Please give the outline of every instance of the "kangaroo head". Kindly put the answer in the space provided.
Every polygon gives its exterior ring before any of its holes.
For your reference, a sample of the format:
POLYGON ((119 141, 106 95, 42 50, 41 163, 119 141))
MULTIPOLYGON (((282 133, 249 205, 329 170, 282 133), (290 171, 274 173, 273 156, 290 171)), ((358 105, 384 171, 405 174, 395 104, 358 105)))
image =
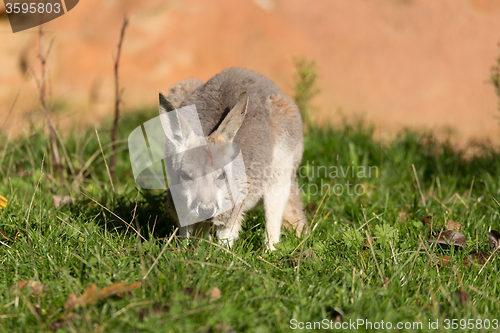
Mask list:
POLYGON ((227 172, 232 172, 224 167, 233 159, 237 150, 232 143, 245 117, 249 99, 247 92, 242 92, 236 103, 215 131, 205 138, 196 135, 190 124, 160 92, 159 108, 161 123, 167 138, 166 150, 168 155, 165 161, 170 188, 176 187, 173 195, 179 219, 188 217, 192 221, 207 220, 224 211, 232 199, 231 192, 228 196, 228 181, 227 172))

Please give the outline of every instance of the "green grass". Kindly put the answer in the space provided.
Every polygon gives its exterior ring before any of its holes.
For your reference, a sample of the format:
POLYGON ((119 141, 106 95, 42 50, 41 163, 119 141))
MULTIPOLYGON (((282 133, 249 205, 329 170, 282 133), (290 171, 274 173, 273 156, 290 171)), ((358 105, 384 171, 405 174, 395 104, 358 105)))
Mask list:
MULTIPOLYGON (((166 212, 164 192, 137 190, 133 180, 125 141, 120 142, 115 185, 118 195, 113 194, 94 131, 90 129, 70 135, 64 142, 76 174, 92 159, 79 180, 66 168, 67 180, 62 185, 51 166, 47 137, 39 133, 8 141, 3 137, 0 153, 0 194, 8 199, 8 206, 0 212, 0 242, 0 331, 9 332, 49 331, 59 326, 61 331, 94 332, 286 332, 291 330, 290 321, 311 322, 335 319, 340 313, 344 322, 362 319, 374 322, 422 322, 423 331, 428 331, 429 322, 439 321, 439 329, 444 332, 445 319, 500 319, 498 258, 491 259, 484 267, 478 264, 466 265, 463 260, 472 252, 489 251, 487 239, 490 229, 500 229, 499 207, 492 198, 500 199, 500 153, 491 147, 484 147, 476 156, 468 157, 448 143, 438 142, 432 135, 406 131, 389 143, 376 142, 371 126, 361 123, 334 129, 310 128, 306 139, 301 181, 309 222, 315 227, 310 237, 299 239, 285 230, 277 251, 265 254, 263 209, 258 208, 248 213, 239 241, 228 251, 206 240, 189 243, 177 238, 167 241, 175 227, 166 212), (139 289, 68 311, 63 308, 69 294, 81 295, 92 282, 100 289, 118 282, 140 281, 152 267, 139 289), (429 246, 426 241, 440 230, 447 219, 461 222, 467 242, 467 249, 445 249, 429 246), (16 295, 14 284, 25 280, 38 281, 44 284, 43 293, 32 295, 26 286, 16 295), (52 201, 53 195, 72 195, 76 203, 55 208, 52 201), (316 187, 326 189, 333 174, 332 188, 337 191, 322 201, 324 192, 313 193, 316 187), (454 293, 457 289, 469 294, 471 299, 462 305, 454 293), (448 265, 436 266, 431 258, 450 256, 448 265), (206 295, 216 287, 221 291, 221 299, 211 299, 206 295), (103 207, 108 209, 138 230, 142 237, 103 207), (420 218, 432 214, 432 225, 421 223, 420 218), (371 247, 366 244, 366 232, 375 238, 371 247), (348 195, 348 188, 358 190, 363 195, 348 195), (352 169, 366 173, 352 175, 352 169)), ((120 138, 125 139, 132 129, 155 115, 154 109, 127 115, 121 124, 120 138)), ((105 153, 109 155, 109 133, 100 131, 105 153)))

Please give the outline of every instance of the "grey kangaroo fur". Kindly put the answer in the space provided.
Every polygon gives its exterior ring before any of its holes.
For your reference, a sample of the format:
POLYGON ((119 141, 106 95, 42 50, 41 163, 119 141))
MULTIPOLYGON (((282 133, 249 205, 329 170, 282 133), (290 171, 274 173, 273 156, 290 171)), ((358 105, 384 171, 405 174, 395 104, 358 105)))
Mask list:
MULTIPOLYGON (((217 204, 202 202, 194 209, 203 209, 215 215, 211 219, 181 228, 180 234, 187 237, 199 230, 208 233, 213 223, 218 240, 227 240, 229 246, 238 238, 244 213, 260 203, 264 204, 266 227, 266 241, 268 249, 275 250, 274 244, 280 241, 280 232, 282 224, 287 228, 295 230, 298 236, 302 233, 306 222, 296 176, 296 171, 301 161, 303 153, 303 145, 302 122, 299 110, 293 101, 288 97, 272 82, 264 76, 249 70, 238 68, 229 68, 216 75, 205 83, 197 79, 189 79, 178 83, 169 90, 168 101, 160 94, 160 114, 173 109, 194 104, 198 112, 206 142, 233 142, 240 147, 245 165, 247 179, 249 184, 247 196, 241 204, 226 212, 217 214, 217 204)), ((212 200, 216 200, 216 186, 209 186, 199 190, 211 192, 204 197, 212 196, 212 200)), ((181 154, 176 165, 166 166, 173 168, 182 168, 194 161, 184 161, 181 154)), ((168 198, 171 211, 176 212, 169 191, 168 198)))

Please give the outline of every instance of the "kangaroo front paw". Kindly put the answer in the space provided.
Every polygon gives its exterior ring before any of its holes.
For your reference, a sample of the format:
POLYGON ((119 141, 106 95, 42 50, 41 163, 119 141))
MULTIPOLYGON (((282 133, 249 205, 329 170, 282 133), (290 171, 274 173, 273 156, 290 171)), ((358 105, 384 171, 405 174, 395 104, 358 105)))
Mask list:
POLYGON ((267 251, 275 251, 276 249, 274 245, 275 244, 268 243, 267 246, 267 251))

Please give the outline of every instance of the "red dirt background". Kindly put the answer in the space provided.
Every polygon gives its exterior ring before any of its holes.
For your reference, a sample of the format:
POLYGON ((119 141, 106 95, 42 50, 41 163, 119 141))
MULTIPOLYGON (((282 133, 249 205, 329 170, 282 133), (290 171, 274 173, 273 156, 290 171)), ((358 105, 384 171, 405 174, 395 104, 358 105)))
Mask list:
MULTIPOLYGON (((305 56, 317 62, 321 93, 313 101, 317 108, 316 121, 338 122, 342 114, 350 118, 362 116, 375 125, 382 136, 394 134, 403 127, 433 129, 461 143, 474 138, 500 143, 498 99, 489 80, 490 70, 499 54, 500 30, 500 1, 494 0, 194 0, 181 1, 82 0, 73 10, 58 19, 44 25, 46 46, 53 40, 48 77, 50 99, 60 110, 56 116, 59 125, 66 129, 87 124, 98 126, 103 117, 112 114, 114 96, 113 69, 113 56, 116 52, 124 12, 132 16, 122 51, 120 74, 125 109, 156 105, 159 90, 165 92, 176 82, 191 77, 206 80, 223 69, 232 66, 246 67, 266 75, 290 95, 293 90, 293 55, 305 56)), ((41 121, 44 115, 39 110, 35 75, 28 75, 23 84, 26 69, 39 76, 37 28, 13 34, 5 15, 0 16, 0 131, 20 133, 30 121, 41 121), (20 96, 13 110, 9 110, 20 88, 20 96)))

